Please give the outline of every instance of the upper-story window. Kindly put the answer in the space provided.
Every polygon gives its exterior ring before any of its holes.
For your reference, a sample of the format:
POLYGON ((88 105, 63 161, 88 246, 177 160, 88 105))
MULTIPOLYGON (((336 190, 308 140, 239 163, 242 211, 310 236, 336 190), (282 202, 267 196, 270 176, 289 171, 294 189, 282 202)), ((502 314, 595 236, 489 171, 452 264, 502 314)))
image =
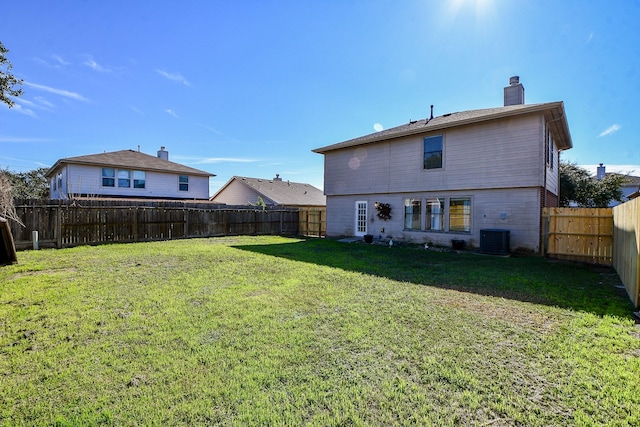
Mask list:
POLYGON ((423 165, 424 169, 435 169, 442 168, 443 150, 443 135, 437 135, 430 137, 424 137, 424 161, 423 165))
POLYGON ((102 186, 109 187, 114 187, 115 185, 115 169, 113 168, 102 168, 102 186))
POLYGON ((179 178, 179 191, 189 191, 189 177, 185 175, 180 175, 179 178))
POLYGON ((134 188, 139 189, 144 189, 146 185, 146 175, 145 171, 133 171, 133 183, 134 188))
POLYGON ((118 170, 118 187, 129 188, 131 185, 131 171, 127 170, 118 170))

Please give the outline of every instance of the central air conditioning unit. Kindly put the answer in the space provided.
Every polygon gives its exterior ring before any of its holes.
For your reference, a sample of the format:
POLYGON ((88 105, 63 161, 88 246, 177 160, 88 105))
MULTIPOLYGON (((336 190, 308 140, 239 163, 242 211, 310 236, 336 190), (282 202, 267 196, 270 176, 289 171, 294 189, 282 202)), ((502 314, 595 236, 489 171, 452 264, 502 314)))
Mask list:
POLYGON ((480 231, 480 252, 485 254, 502 255, 507 255, 510 251, 510 231, 501 229, 485 229, 480 231))

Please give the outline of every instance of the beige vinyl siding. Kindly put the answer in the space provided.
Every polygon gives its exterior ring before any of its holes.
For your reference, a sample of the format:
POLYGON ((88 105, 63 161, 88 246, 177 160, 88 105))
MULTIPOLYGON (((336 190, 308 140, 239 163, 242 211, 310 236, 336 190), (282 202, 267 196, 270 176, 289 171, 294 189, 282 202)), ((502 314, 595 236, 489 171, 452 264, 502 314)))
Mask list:
POLYGON ((481 124, 450 129, 442 133, 444 137, 443 169, 423 170, 423 137, 436 134, 426 134, 325 153, 325 193, 329 195, 408 192, 415 191, 449 191, 461 189, 516 188, 540 186, 542 179, 540 175, 540 120, 536 115, 486 122, 481 124))
MULTIPOLYGON (((224 203, 228 205, 241 205, 254 204, 258 202, 258 198, 260 194, 248 186, 236 180, 233 180, 216 196, 215 201, 220 203, 224 203)), ((274 202, 273 201, 263 196, 264 203, 270 204, 274 202)))
POLYGON ((332 218, 327 223, 327 237, 354 236, 355 202, 358 200, 367 201, 369 206, 368 232, 378 238, 386 239, 391 238, 418 244, 423 244, 429 242, 450 247, 452 239, 461 239, 471 246, 480 247, 480 229, 510 229, 512 249, 523 248, 534 251, 539 251, 540 195, 539 186, 514 189, 495 189, 463 191, 404 193, 400 194, 336 196, 327 198, 327 218, 332 218), (449 198, 471 197, 471 233, 460 233, 445 231, 404 230, 404 198, 416 198, 423 199, 436 197, 446 199, 444 215, 448 216, 449 211, 448 202, 449 198), (373 206, 376 201, 390 204, 392 208, 392 220, 384 221, 376 216, 373 206))
MULTIPOLYGON (((117 178, 115 187, 102 187, 102 167, 70 164, 65 168, 67 172, 66 185, 66 198, 75 195, 81 195, 95 196, 99 195, 110 196, 170 198, 201 199, 208 199, 209 178, 202 176, 189 176, 189 192, 178 191, 178 175, 174 174, 146 171, 145 176, 145 189, 123 188, 117 186, 117 178)), ((134 169, 125 168, 129 171, 134 169)))

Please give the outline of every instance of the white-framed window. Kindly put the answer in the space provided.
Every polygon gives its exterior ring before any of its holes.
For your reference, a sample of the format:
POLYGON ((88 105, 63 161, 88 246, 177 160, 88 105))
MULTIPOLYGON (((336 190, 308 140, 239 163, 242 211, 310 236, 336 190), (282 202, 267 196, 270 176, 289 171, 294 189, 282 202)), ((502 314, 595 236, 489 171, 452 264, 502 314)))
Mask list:
POLYGON ((146 172, 144 171, 140 171, 134 170, 133 173, 133 188, 140 189, 144 189, 146 186, 146 172))
POLYGON ((115 169, 113 168, 102 168, 102 186, 107 187, 115 187, 115 169))
POLYGON ((471 199, 468 197, 463 197, 459 198, 451 198, 449 202, 449 231, 458 232, 463 232, 467 233, 471 232, 471 199))
POLYGON ((410 231, 418 231, 468 233, 471 233, 472 213, 472 201, 471 197, 426 197, 424 198, 407 198, 404 202, 405 213, 404 222, 404 229, 410 231), (445 206, 449 208, 445 212, 445 206))
POLYGON ((427 198, 426 201, 426 212, 425 229, 432 231, 440 231, 444 230, 444 199, 440 198, 427 198))
POLYGON ((405 199, 404 208, 405 221, 404 228, 408 230, 420 230, 422 227, 422 222, 421 218, 422 214, 422 200, 419 198, 409 198, 405 199))
POLYGON ((118 187, 125 188, 130 188, 131 186, 131 171, 127 170, 119 170, 117 171, 118 181, 118 187))
POLYGON ((189 176, 185 175, 180 175, 179 178, 179 191, 189 191, 189 176))

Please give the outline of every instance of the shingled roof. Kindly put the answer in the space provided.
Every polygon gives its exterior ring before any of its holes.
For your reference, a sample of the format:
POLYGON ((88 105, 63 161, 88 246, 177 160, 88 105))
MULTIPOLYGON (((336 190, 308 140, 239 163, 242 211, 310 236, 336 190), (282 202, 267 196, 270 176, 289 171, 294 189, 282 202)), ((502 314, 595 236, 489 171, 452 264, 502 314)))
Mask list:
POLYGON ((429 119, 411 121, 406 124, 395 127, 335 144, 311 150, 314 152, 322 154, 335 150, 346 148, 403 137, 488 121, 539 112, 543 113, 551 126, 555 127, 556 143, 561 151, 572 148, 572 143, 562 101, 553 103, 527 104, 520 104, 494 108, 471 110, 446 114, 429 119))
POLYGON ((309 184, 289 181, 285 181, 280 178, 272 179, 266 179, 234 176, 209 200, 213 200, 233 182, 235 181, 249 187, 260 195, 269 205, 268 200, 272 201, 274 204, 288 206, 326 206, 326 198, 323 191, 309 184))
POLYGON ((59 168, 66 164, 73 164, 106 167, 112 167, 133 169, 147 171, 153 171, 178 174, 183 174, 195 176, 216 176, 214 174, 177 163, 137 151, 131 150, 119 150, 121 151, 108 152, 97 154, 72 157, 60 159, 48 170, 47 176, 51 176, 59 168))

